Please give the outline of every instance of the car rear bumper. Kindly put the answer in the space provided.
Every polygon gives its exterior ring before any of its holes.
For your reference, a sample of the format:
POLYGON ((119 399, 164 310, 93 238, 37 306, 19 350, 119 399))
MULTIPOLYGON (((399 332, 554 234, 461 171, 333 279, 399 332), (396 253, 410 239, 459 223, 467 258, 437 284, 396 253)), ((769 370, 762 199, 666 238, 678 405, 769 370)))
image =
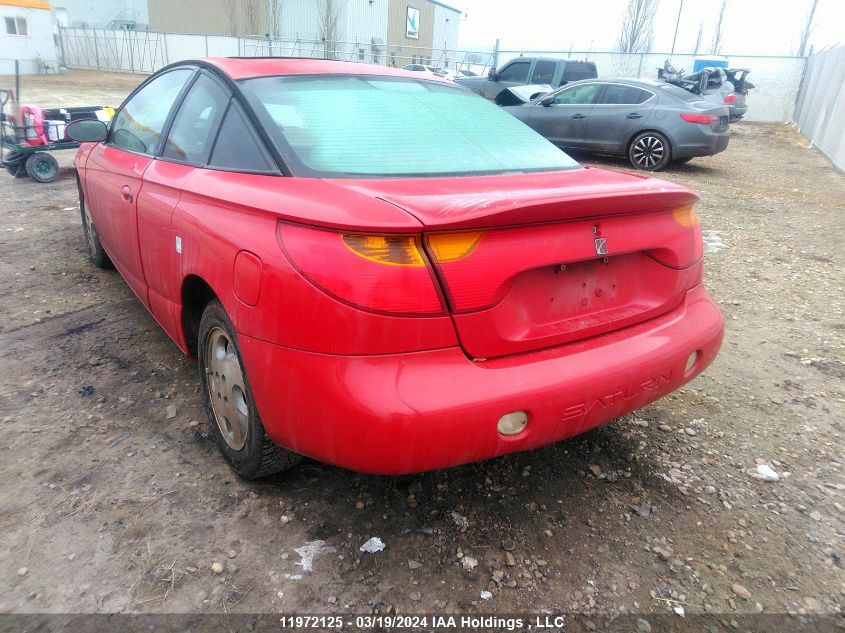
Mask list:
POLYGON ((682 141, 673 147, 673 154, 674 158, 687 158, 713 155, 722 152, 727 148, 730 137, 730 131, 720 132, 714 132, 702 129, 696 135, 686 134, 682 137, 682 141))
POLYGON ((550 349, 482 362, 472 362, 457 348, 378 356, 335 356, 285 348, 245 336, 239 338, 254 397, 268 435, 279 444, 298 453, 353 470, 382 474, 402 474, 443 468, 543 446, 583 432, 643 406, 663 396, 697 376, 714 359, 723 338, 723 316, 700 285, 689 291, 680 307, 650 321, 607 334, 550 349), (521 434, 509 437, 498 434, 497 423, 502 415, 520 410, 528 413, 528 425, 521 434), (688 372, 684 369, 692 352, 698 352, 698 360, 688 372))

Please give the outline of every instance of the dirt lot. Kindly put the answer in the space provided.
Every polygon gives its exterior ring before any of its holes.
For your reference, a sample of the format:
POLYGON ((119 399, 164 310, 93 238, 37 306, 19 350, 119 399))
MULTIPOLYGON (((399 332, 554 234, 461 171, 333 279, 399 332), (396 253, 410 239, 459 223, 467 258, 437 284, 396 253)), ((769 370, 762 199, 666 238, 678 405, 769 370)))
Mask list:
MULTIPOLYGON (((787 126, 740 123, 726 153, 664 172, 663 177, 691 186, 703 196, 697 208, 707 237, 706 284, 724 312, 728 328, 721 355, 703 376, 669 398, 588 434, 542 450, 436 473, 396 478, 364 476, 312 462, 258 485, 233 477, 209 440, 194 366, 179 353, 116 273, 93 269, 86 260, 70 153, 64 153, 59 181, 45 185, 0 174, 0 420, 0 533, 0 612, 304 612, 331 613, 533 612, 581 614, 583 628, 628 612, 653 622, 681 607, 689 614, 712 611, 727 621, 743 613, 825 613, 840 623, 845 597, 845 477, 843 473, 845 386, 843 293, 845 180, 787 126), (781 474, 778 482, 759 481, 746 472, 763 462, 781 474), (369 537, 380 537, 387 548, 373 555, 358 550, 369 537)), ((53 105, 102 101, 116 105, 140 78, 76 72, 66 77, 26 80, 23 101, 53 105)), ((584 161, 613 169, 626 169, 622 161, 584 161)))

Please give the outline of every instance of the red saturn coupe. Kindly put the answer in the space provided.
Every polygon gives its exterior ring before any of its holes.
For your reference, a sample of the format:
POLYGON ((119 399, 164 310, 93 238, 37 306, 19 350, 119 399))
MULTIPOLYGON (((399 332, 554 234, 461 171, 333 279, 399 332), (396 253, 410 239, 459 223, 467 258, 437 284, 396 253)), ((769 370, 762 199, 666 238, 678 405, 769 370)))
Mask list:
POLYGON ((445 80, 372 65, 305 59, 219 58, 176 63, 151 76, 125 100, 108 127, 96 120, 71 123, 66 134, 83 143, 76 157, 82 218, 90 259, 99 267, 114 266, 182 351, 196 358, 213 436, 230 466, 245 479, 266 476, 293 465, 303 455, 362 472, 396 474, 432 470, 539 447, 585 431, 653 401, 694 378, 715 358, 723 336, 723 318, 702 285, 702 241, 691 190, 652 178, 583 167, 512 116, 478 96, 445 80))

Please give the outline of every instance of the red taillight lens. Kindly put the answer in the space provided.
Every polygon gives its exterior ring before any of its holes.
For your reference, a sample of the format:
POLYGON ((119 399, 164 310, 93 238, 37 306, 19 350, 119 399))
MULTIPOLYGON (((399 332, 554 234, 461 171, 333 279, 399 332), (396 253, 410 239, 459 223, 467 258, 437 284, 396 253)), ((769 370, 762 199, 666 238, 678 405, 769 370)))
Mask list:
POLYGON ((718 117, 714 115, 708 114, 700 114, 682 113, 680 115, 683 120, 691 123, 706 124, 710 124, 717 121, 718 117))
POLYGON ((728 104, 732 104, 736 102, 737 98, 736 94, 731 94, 724 97, 724 103, 728 104))
POLYGON ((418 236, 407 235, 371 235, 356 233, 344 233, 279 222, 277 232, 278 242, 295 268, 314 285, 339 300, 370 311, 407 316, 426 316, 442 314, 444 310, 432 272, 421 250, 418 236))

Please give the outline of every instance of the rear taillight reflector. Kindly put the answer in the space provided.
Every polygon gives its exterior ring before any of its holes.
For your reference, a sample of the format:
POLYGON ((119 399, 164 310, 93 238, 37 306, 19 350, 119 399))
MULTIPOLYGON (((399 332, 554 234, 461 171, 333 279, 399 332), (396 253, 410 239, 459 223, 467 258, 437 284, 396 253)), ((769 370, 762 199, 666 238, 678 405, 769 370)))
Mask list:
POLYGON ((351 252, 367 260, 378 263, 395 266, 425 267, 426 265, 418 248, 416 240, 413 236, 392 236, 349 234, 341 234, 341 240, 351 252))
POLYGON ((429 236, 428 241, 432 253, 436 261, 442 263, 456 261, 470 254, 478 244, 483 234, 482 232, 468 232, 466 233, 457 233, 435 234, 429 236))
POLYGON ((685 227, 692 227, 699 224, 699 220, 691 204, 686 206, 681 207, 673 211, 673 217, 678 224, 685 227))
POLYGON ((444 310, 435 282, 435 278, 421 249, 419 237, 408 235, 379 235, 339 232, 279 222, 277 232, 277 238, 280 246, 294 267, 310 282, 334 298, 362 309, 380 313, 405 316, 429 316, 442 314, 444 310))
POLYGON ((731 94, 724 97, 724 103, 728 104, 732 104, 736 102, 737 98, 736 94, 731 94))
POLYGON ((716 115, 706 114, 702 114, 682 113, 680 115, 683 120, 687 122, 693 123, 704 124, 710 124, 718 120, 718 117, 716 115))

